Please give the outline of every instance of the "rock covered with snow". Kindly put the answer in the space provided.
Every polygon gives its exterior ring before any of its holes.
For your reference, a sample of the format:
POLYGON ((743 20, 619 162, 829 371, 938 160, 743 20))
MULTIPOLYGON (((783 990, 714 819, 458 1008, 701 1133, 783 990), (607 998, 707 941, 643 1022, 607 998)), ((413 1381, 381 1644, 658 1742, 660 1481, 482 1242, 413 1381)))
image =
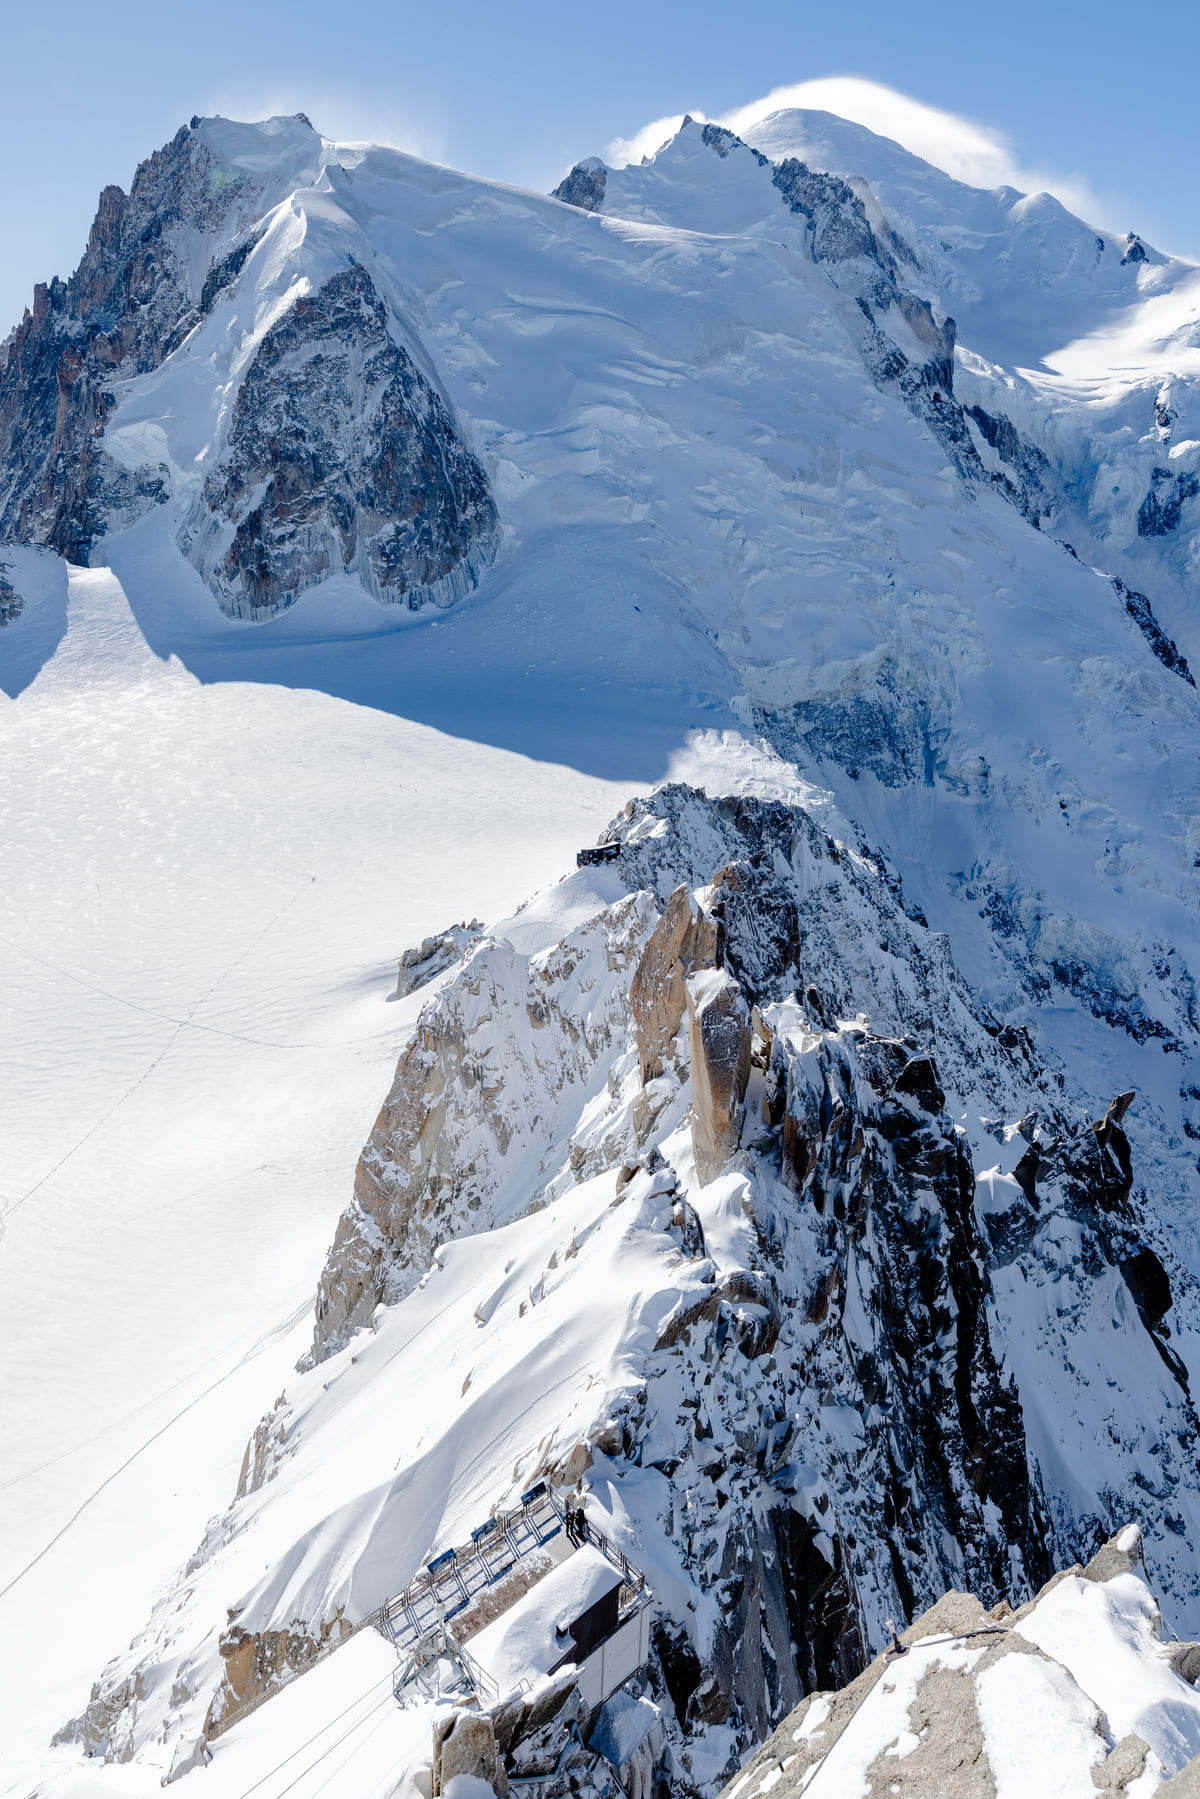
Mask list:
POLYGON ((1128 1525, 1087 1565, 1055 1575, 1034 1599, 1015 1611, 1005 1601, 989 1610, 972 1594, 950 1591, 897 1638, 903 1652, 882 1654, 842 1691, 809 1694, 725 1790, 724 1799, 755 1799, 770 1792, 783 1799, 813 1790, 828 1799, 867 1799, 884 1794, 929 1799, 1084 1799, 1097 1791, 1142 1799, 1153 1793, 1184 1799, 1200 1777, 1200 1698, 1175 1667, 1185 1646, 1170 1641, 1140 1561, 1139 1530, 1128 1525))
POLYGON ((479 941, 484 933, 482 921, 476 919, 468 923, 462 922, 423 939, 420 944, 404 951, 399 959, 396 999, 401 999, 430 983, 448 970, 479 941))
MULTIPOLYGON (((631 1100, 614 1106, 613 1089, 621 1056, 628 1058, 629 981, 655 914, 647 896, 632 895, 594 913, 560 941, 540 947, 536 921, 515 918, 510 935, 502 928, 470 953, 461 972, 424 1012, 358 1165, 354 1203, 340 1221, 320 1287, 314 1343, 318 1360, 339 1347, 381 1300, 397 1299, 425 1270, 438 1242, 464 1225, 483 1230, 526 1207, 565 1152, 573 1179, 595 1164, 610 1165, 635 1138, 631 1100), (590 1149, 566 1142, 590 1102, 602 1116, 611 1111, 610 1140, 590 1149)), ((575 877, 581 896, 590 891, 584 878, 575 877)))
POLYGON ((1151 1486, 1145 1550, 1153 1584, 1181 1629, 1200 1622, 1195 1412, 1168 1331, 1171 1276, 1148 1241, 1123 1096, 1091 1122, 1023 1033, 1003 1029, 971 993, 939 936, 906 912, 899 884, 867 847, 836 841, 800 806, 671 786, 631 804, 607 833, 616 861, 572 875, 494 929, 428 1003, 360 1165, 358 1197, 340 1224, 321 1283, 313 1358, 253 1437, 237 1495, 140 1642, 106 1672, 72 1735, 108 1756, 148 1755, 162 1734, 215 1733, 335 1650, 436 1551, 537 1476, 586 1493, 589 1514, 646 1568, 656 1599, 649 1689, 664 1715, 674 1788, 708 1795, 808 1692, 853 1681, 889 1639, 888 1620, 921 1614, 950 1586, 1025 1604, 1058 1563, 1092 1553, 1151 1486), (214 1636, 214 1608, 233 1614, 214 1636))
POLYGON ((320 163, 320 139, 305 120, 279 118, 258 127, 196 119, 139 167, 128 195, 116 185, 104 189, 83 258, 71 278, 37 286, 33 308, 5 341, 0 383, 0 537, 52 546, 73 561, 86 563, 97 538, 167 497, 166 470, 148 463, 134 472, 109 456, 101 439, 114 402, 112 382, 154 369, 209 312, 244 264, 256 218, 292 185, 313 180, 320 163))
POLYGON ((419 1564, 536 1473, 590 1485, 588 1502, 616 1538, 657 1558, 653 1692, 668 1721, 676 1788, 708 1793, 806 1689, 843 1681, 947 1584, 1017 1599, 1139 1509, 1155 1588, 1182 1628, 1197 1628, 1193 1285, 1183 1267, 1200 1119, 1194 979, 1195 708, 1185 596, 1193 591, 1190 388, 1155 375, 1150 436, 1146 376, 1103 404, 1017 372, 995 332, 1005 308, 1036 338, 1079 317, 1094 335, 1116 305, 1187 301, 1186 274, 1151 253, 1128 264, 1054 206, 945 187, 861 137, 870 179, 786 118, 749 143, 690 123, 640 171, 585 166, 564 207, 375 151, 312 165, 303 128, 291 163, 197 126, 177 154, 207 174, 178 221, 162 206, 162 321, 124 316, 139 268, 119 219, 98 234, 121 340, 89 338, 98 272, 44 303, 6 346, 7 419, 47 420, 51 391, 70 391, 54 435, 9 440, 11 531, 88 556, 128 518, 176 532, 231 612, 259 619, 338 568, 407 605, 455 597, 499 542, 501 513, 515 552, 488 599, 568 594, 554 625, 623 591, 665 599, 671 672, 702 670, 776 746, 838 793, 808 808, 668 789, 613 824, 614 864, 569 878, 468 951, 424 1014, 371 1136, 321 1281, 312 1360, 253 1434, 236 1494, 136 1645, 105 1671, 74 1737, 96 1753, 182 1765, 204 1734, 331 1653, 419 1564), (44 511, 47 444, 81 469, 62 516, 44 511), (179 398, 236 392, 221 421, 179 398), (77 381, 66 338, 89 346, 77 381))
POLYGON ((184 528, 183 546, 235 616, 253 617, 279 610, 328 575, 353 569, 375 596, 418 608, 430 600, 446 604, 466 592, 495 547, 496 514, 483 470, 460 440, 443 400, 390 332, 387 310, 365 269, 354 262, 315 293, 298 298, 264 335, 237 393, 226 443, 184 528))
POLYGON ((468 591, 497 546, 497 517, 487 480, 436 383, 418 363, 428 359, 353 253, 332 265, 310 258, 268 297, 256 284, 280 275, 280 204, 293 188, 312 188, 329 148, 300 115, 249 127, 198 118, 139 169, 128 197, 116 186, 104 190, 85 256, 70 281, 38 287, 34 307, 7 340, 0 378, 0 538, 50 545, 76 563, 92 560, 101 538, 172 498, 188 500, 178 542, 232 617, 270 617, 330 575, 352 571, 375 597, 409 606, 448 605, 468 591), (233 395, 223 394, 214 439, 200 457, 201 484, 173 461, 162 427, 121 432, 106 429, 129 386, 169 362, 187 381, 224 360, 233 395))

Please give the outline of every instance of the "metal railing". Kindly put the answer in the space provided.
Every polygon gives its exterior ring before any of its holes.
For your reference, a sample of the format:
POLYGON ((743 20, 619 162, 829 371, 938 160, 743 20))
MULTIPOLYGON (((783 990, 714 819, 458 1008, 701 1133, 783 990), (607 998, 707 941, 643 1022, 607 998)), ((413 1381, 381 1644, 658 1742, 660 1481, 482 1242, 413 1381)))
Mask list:
POLYGON ((519 1506, 490 1520, 472 1533, 469 1544, 441 1553, 402 1590, 368 1619, 394 1643, 402 1660, 394 1682, 394 1694, 401 1703, 413 1687, 432 1690, 434 1667, 445 1658, 454 1661, 484 1704, 494 1704, 500 1697, 498 1685, 449 1629, 450 1621, 465 1609, 478 1594, 499 1581, 521 1561, 564 1531, 576 1548, 591 1543, 622 1576, 618 1597, 618 1625, 624 1625, 648 1599, 645 1575, 611 1539, 581 1518, 579 1525, 542 1482, 523 1495, 519 1506))
POLYGON ((403 1651, 466 1609, 475 1596, 507 1575, 513 1567, 565 1530, 565 1514, 543 1482, 522 1496, 521 1505, 506 1513, 501 1513, 474 1532, 468 1545, 442 1552, 402 1590, 380 1608, 371 1620, 403 1651))
POLYGON ((626 1616, 636 1606, 646 1585, 645 1576, 606 1535, 587 1524, 583 1534, 570 1528, 564 1508, 543 1482, 523 1495, 519 1507, 500 1513, 472 1533, 469 1544, 442 1552, 399 1593, 381 1607, 370 1619, 402 1650, 412 1647, 461 1613, 479 1593, 498 1582, 520 1562, 564 1531, 577 1546, 587 1540, 622 1574, 621 1611, 626 1616))

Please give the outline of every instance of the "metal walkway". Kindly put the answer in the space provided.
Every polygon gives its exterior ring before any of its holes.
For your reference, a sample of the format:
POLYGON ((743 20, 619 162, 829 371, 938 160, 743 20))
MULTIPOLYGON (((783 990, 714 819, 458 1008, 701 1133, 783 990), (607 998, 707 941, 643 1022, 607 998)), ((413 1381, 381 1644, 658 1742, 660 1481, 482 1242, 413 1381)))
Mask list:
POLYGON ((434 1629, 443 1628, 483 1590, 499 1582, 517 1563, 561 1534, 566 1528, 565 1513, 542 1482, 522 1496, 520 1505, 511 1512, 499 1514, 472 1533, 469 1545, 442 1553, 379 1611, 379 1626, 401 1653, 425 1639, 434 1629))
POLYGON ((585 1524, 583 1535, 569 1528, 566 1512, 542 1481, 522 1496, 519 1506, 488 1521, 472 1533, 469 1544, 440 1554, 370 1620, 395 1644, 400 1661, 395 1683, 396 1698, 403 1701, 412 1687, 428 1698, 435 1696, 435 1687, 445 1692, 445 1675, 459 1669, 463 1685, 488 1703, 494 1702, 493 1683, 447 1626, 481 1592, 503 1579, 517 1564, 558 1537, 566 1535, 573 1547, 585 1540, 597 1548, 622 1576, 618 1610, 622 1621, 636 1610, 646 1589, 645 1575, 604 1534, 585 1524))

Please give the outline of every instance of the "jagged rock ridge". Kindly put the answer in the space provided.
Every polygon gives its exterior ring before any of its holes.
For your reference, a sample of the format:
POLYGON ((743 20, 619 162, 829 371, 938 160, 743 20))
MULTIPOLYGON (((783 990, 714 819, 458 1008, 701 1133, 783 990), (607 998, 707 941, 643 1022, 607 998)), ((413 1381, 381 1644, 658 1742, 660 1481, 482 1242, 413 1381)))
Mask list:
MULTIPOLYGON (((1003 1028, 972 998, 942 939, 906 910, 897 882, 865 847, 836 842, 798 806, 670 788, 630 805, 609 833, 619 888, 563 936, 521 915, 472 950, 425 1010, 369 1144, 320 1284, 312 1368, 255 1432, 235 1501, 188 1570, 188 1599, 167 1598, 149 1640, 105 1673, 74 1735, 110 1756, 139 1752, 190 1632, 197 1582, 219 1580, 222 1560, 300 1458, 322 1453, 313 1411, 361 1393, 403 1352, 407 1303, 437 1304, 419 1353, 428 1371, 460 1347, 469 1359, 462 1404, 519 1331, 536 1345, 543 1308, 560 1287, 583 1322, 626 1267, 645 1286, 644 1242, 665 1246, 664 1288, 623 1353, 622 1371, 519 1458, 511 1479, 590 1484, 660 1556, 662 1585, 649 1680, 669 1725, 674 1791, 713 1793, 712 1739, 739 1756, 763 1739, 807 1692, 852 1680, 887 1641, 887 1619, 914 1617, 954 1583, 1024 1603, 1060 1561, 1093 1552, 1152 1479, 1157 1497, 1146 1544, 1155 1583, 1180 1616, 1200 1615, 1195 1414, 1168 1332, 1172 1276, 1147 1237, 1121 1098, 1089 1126, 1022 1031, 1003 1028), (454 1310, 436 1296, 448 1259, 475 1244, 491 1274, 454 1310), (603 1278, 591 1271, 601 1228, 622 1244, 603 1278), (543 1272, 508 1275, 531 1240, 543 1272), (595 1211, 558 1225, 584 1194, 595 1211)), ((412 1514, 403 1475, 316 1518, 253 1592, 227 1595, 233 1619, 219 1646, 187 1651, 188 1689, 203 1737, 332 1649, 393 1591, 396 1518, 412 1514)), ((490 1434, 506 1385, 480 1399, 490 1434)), ((577 907, 587 870, 566 895, 577 907)))

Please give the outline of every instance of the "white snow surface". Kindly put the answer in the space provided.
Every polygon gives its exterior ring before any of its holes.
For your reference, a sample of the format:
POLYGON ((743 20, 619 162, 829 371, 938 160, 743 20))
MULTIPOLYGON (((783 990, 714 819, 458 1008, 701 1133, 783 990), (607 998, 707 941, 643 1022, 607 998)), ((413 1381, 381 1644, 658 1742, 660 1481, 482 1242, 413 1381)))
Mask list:
MULTIPOLYGON (((352 1179, 356 1155, 425 993, 391 1005, 398 951, 454 919, 511 906, 591 839, 629 790, 300 687, 197 677, 149 649, 115 574, 72 570, 68 630, 20 700, 3 700, 4 962, 3 1239, 3 1612, 25 1647, 3 1690, 6 1778, 76 1707, 101 1662, 140 1626, 166 1569, 185 1559, 231 1494, 248 1429, 287 1378, 308 1334, 314 1280, 352 1179)), ((42 557, 51 610, 63 565, 42 557)))
POLYGON ((1158 1608, 1144 1581, 1130 1572, 1098 1584, 1070 1575, 1057 1584, 1019 1625, 1020 1633, 1069 1670, 1077 1683, 1105 1714, 1114 1742, 1132 1731, 1149 1744, 1170 1776, 1200 1754, 1200 1696, 1169 1668, 1158 1653, 1163 1630, 1158 1608))
POLYGON ((595 1546, 584 1545, 558 1564, 507 1611, 470 1639, 469 1653, 495 1680, 503 1697, 518 1689, 524 1679, 536 1683, 538 1677, 550 1674, 573 1648, 568 1627, 621 1583, 621 1576, 595 1546))
MULTIPOLYGON (((1120 1790, 1145 1799, 1200 1753, 1197 1725, 1200 1698, 1171 1668, 1157 1604, 1142 1577, 1129 1571, 1096 1583, 1070 1574, 1057 1579, 1026 1615, 962 1638, 941 1634, 914 1638, 904 1655, 882 1668, 849 1713, 837 1714, 835 1696, 819 1694, 782 1725, 771 1744, 729 1788, 728 1799, 759 1799, 777 1789, 789 1799, 811 1789, 823 1799, 857 1799, 887 1791, 889 1762, 931 1750, 946 1779, 964 1779, 963 1790, 982 1790, 976 1745, 981 1737, 983 1763, 995 1784, 996 1799, 1084 1799, 1113 1785, 1113 1772, 1102 1767, 1123 1742, 1120 1790), (938 1678, 948 1673, 970 1677, 948 1685, 938 1678), (796 1769, 801 1754, 819 1757, 796 1769)), ((926 1767, 924 1778, 907 1773, 904 1790, 935 1796, 943 1790, 926 1767)))
POLYGON ((1096 1792, 1090 1770, 1104 1759, 1105 1746, 1097 1731, 1101 1716, 1097 1708, 1060 1665, 1031 1657, 1010 1655, 978 1676, 977 1701, 986 1754, 995 1778, 997 1799, 1089 1799, 1096 1792))
MULTIPOLYGON (((104 444, 126 466, 166 463, 171 503, 102 544, 108 567, 76 570, 20 547, 0 552, 27 607, 0 635, 3 881, 3 1434, 4 1791, 87 1796, 155 1792, 218 1660, 213 1626, 235 1602, 251 1623, 338 1604, 366 1612, 514 1489, 548 1440, 594 1423, 682 1292, 704 1288, 703 1264, 680 1270, 668 1204, 646 1179, 614 1210, 611 1177, 566 1187, 551 1206, 443 1248, 420 1288, 332 1361, 297 1378, 315 1280, 363 1140, 428 991, 389 1006, 398 952, 460 918, 484 916, 519 957, 545 951, 615 898, 601 868, 545 890, 628 797, 665 774, 803 800, 836 830, 881 844, 976 988, 1062 1060, 1082 1107, 1138 1087, 1130 1128, 1174 1270, 1200 1270, 1191 1116, 1200 701, 1155 659, 1098 570, 1147 590, 1162 624, 1200 669, 1195 532, 1141 540, 1135 516, 1153 466, 1200 467, 1200 273, 1152 252, 1137 265, 1046 197, 972 191, 858 127, 819 114, 780 114, 755 126, 756 147, 850 175, 920 258, 911 285, 959 320, 959 395, 1007 413, 1071 485, 1061 524, 1077 562, 993 494, 967 495, 926 427, 866 377, 837 294, 749 153, 716 156, 689 126, 645 168, 612 172, 601 216, 374 147, 337 147, 287 123, 203 126, 232 173, 253 175, 267 227, 236 286, 160 369, 122 385, 104 444), (449 400, 492 481, 506 540, 472 599, 431 621, 382 610, 352 582, 334 579, 261 627, 227 621, 174 544, 220 446, 237 382, 280 309, 346 263, 359 257, 392 307, 396 333, 449 400), (747 706, 850 699, 881 676, 936 725, 924 778, 894 788, 839 765, 817 733, 790 766, 756 740, 747 706), (44 1745, 149 1615, 158 1592, 154 1702, 178 1733, 104 1768, 44 1745), (247 1434, 285 1386, 290 1439, 278 1476, 227 1516, 247 1434), (1047 970, 1067 967, 1170 1035, 1135 1040, 1047 970), (1007 908, 1002 940, 980 914, 990 895, 1007 908)), ((1154 1680, 1143 1599, 1063 1582, 1022 1628, 1068 1668, 1088 1704, 1132 1718, 1169 1767, 1192 1739, 1194 1709, 1154 1680)), ((391 1652, 367 1631, 220 1740, 203 1791, 273 1797, 305 1763, 275 1766, 384 1679, 391 1652)), ((427 1752, 430 1717, 390 1703, 294 1789, 307 1799, 347 1752, 356 1795, 382 1798, 427 1752)), ((1071 1421, 1029 1413, 1037 1453, 1082 1480, 1105 1403, 1071 1421)), ((736 1177, 705 1189, 707 1249, 721 1269, 740 1265, 747 1228, 736 1177)), ((597 1496, 665 1596, 686 1589, 600 1472, 597 1496)), ((1036 1293, 1005 1352, 1015 1368, 1058 1323, 1036 1293)), ((877 1721, 901 1741, 905 1662, 877 1721)), ((1172 1341, 1198 1365, 1186 1283, 1172 1341)), ((986 1716, 1043 1703, 990 1684, 986 1716)))

